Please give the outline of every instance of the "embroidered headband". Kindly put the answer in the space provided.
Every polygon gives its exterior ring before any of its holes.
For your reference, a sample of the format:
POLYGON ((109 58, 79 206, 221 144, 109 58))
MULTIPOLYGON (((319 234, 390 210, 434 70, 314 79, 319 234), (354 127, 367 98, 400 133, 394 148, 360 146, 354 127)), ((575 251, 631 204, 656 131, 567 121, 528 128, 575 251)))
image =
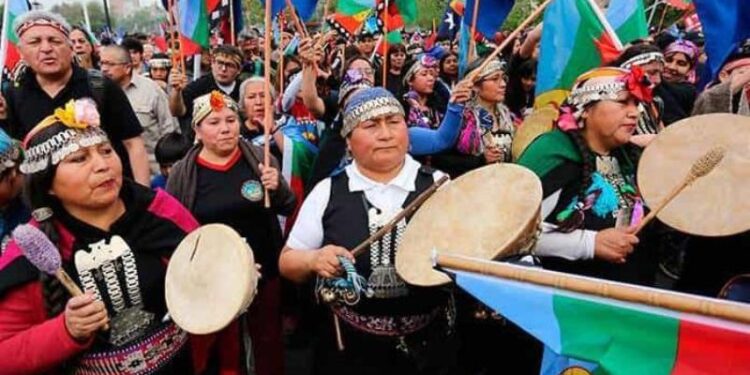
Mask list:
POLYGON ((579 129, 583 127, 582 115, 587 106, 593 103, 604 100, 616 101, 620 98, 620 94, 624 91, 628 92, 641 101, 650 102, 652 99, 651 85, 641 69, 635 65, 631 70, 611 67, 596 68, 585 73, 578 77, 567 100, 560 109, 560 115, 558 119, 558 127, 565 131, 579 129))
POLYGON ((430 55, 422 55, 407 71, 404 76, 403 81, 404 85, 408 86, 408 84, 414 76, 420 71, 424 69, 438 69, 438 61, 430 55))
POLYGON ((166 58, 154 58, 150 60, 149 59, 148 64, 150 68, 171 68, 172 64, 171 65, 171 60, 166 58))
POLYGON ((210 93, 199 97, 194 100, 194 105, 191 125, 195 127, 202 121, 212 112, 216 112, 226 107, 239 114, 239 106, 233 99, 217 90, 215 90, 210 93))
POLYGON ((24 14, 15 20, 13 26, 15 32, 18 37, 31 28, 37 26, 46 26, 51 27, 59 31, 67 37, 69 36, 71 28, 62 16, 47 11, 39 10, 34 10, 24 14))
POLYGON ((104 143, 109 141, 107 135, 100 127, 100 117, 93 100, 86 98, 70 101, 62 108, 56 109, 54 113, 43 120, 30 131, 24 140, 23 145, 25 152, 25 159, 19 168, 24 174, 31 174, 45 170, 50 166, 56 165, 66 157, 80 149, 104 143), (67 127, 45 141, 30 147, 28 142, 43 130, 55 124, 61 124, 67 127))
POLYGON ((500 71, 505 72, 507 68, 507 64, 503 61, 498 59, 494 59, 488 63, 482 70, 474 79, 474 82, 477 83, 484 80, 495 73, 500 71))
POLYGON ((629 69, 634 66, 640 66, 648 64, 652 62, 659 62, 664 63, 664 55, 660 52, 647 52, 633 57, 621 64, 621 68, 629 69))
POLYGON ((396 98, 387 90, 381 87, 372 87, 363 89, 355 92, 347 103, 345 110, 343 121, 343 126, 341 132, 342 137, 345 138, 353 131, 356 126, 365 121, 382 116, 399 114, 404 116, 404 109, 396 98))

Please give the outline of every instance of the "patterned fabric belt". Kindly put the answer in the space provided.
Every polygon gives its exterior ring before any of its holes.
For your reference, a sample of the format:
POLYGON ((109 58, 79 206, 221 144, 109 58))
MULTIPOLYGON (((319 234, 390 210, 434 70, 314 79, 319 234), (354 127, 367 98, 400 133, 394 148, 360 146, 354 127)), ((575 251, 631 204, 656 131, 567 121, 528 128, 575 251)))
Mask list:
POLYGON ((363 315, 358 313, 344 305, 337 305, 332 307, 335 314, 345 322, 357 329, 374 335, 394 337, 408 335, 418 331, 429 325, 438 315, 444 309, 440 306, 429 313, 425 314, 398 316, 379 316, 363 315))
POLYGON ((188 340, 188 334, 180 329, 173 323, 169 323, 158 329, 155 333, 132 344, 115 350, 85 354, 76 366, 74 374, 79 375, 106 375, 110 374, 127 375, 145 375, 154 373, 176 356, 188 340))

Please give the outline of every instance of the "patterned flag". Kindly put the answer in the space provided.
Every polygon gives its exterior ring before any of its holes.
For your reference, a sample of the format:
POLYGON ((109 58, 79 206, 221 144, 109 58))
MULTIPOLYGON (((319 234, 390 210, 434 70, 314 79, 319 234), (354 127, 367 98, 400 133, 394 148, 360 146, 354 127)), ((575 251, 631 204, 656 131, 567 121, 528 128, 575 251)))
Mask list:
POLYGON ((2 39, 0 43, 0 57, 3 63, 3 76, 8 76, 13 70, 20 59, 20 55, 17 48, 18 41, 18 37, 12 27, 13 22, 17 17, 30 10, 30 6, 27 0, 6 0, 3 17, 2 39))
POLYGON ((453 0, 447 6, 440 25, 437 32, 437 38, 440 40, 453 40, 458 33, 462 18, 464 9, 463 4, 460 0, 453 0))

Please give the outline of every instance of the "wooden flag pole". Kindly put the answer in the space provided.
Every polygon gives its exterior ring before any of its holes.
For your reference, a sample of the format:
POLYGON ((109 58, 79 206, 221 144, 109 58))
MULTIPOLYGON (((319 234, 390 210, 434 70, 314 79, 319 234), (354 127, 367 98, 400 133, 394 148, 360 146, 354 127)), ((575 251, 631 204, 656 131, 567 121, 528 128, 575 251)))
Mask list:
POLYGON ((234 13, 234 9, 233 4, 234 0, 229 0, 230 22, 230 43, 232 46, 236 46, 235 27, 234 13))
POLYGON ((666 15, 669 8, 670 7, 666 4, 664 4, 664 7, 661 16, 660 20, 657 30, 659 32, 663 31, 662 30, 663 24, 665 20, 666 15))
POLYGON ((171 21, 170 23, 173 29, 171 35, 173 40, 174 46, 176 46, 177 51, 173 51, 173 55, 178 52, 179 56, 179 70, 184 74, 186 74, 185 67, 185 59, 183 47, 180 41, 179 14, 174 13, 174 0, 169 0, 168 4, 170 9, 169 8, 169 12, 171 17, 171 21))
POLYGON ((472 60, 472 56, 474 56, 476 49, 476 38, 475 40, 476 32, 476 26, 478 19, 479 4, 480 0, 475 0, 473 9, 472 20, 471 31, 470 42, 467 60, 470 64, 472 60))
MULTIPOLYGON (((272 34, 271 21, 272 1, 265 0, 264 51, 264 140, 264 167, 270 167, 270 133, 273 126, 273 114, 271 92, 271 55, 272 51, 271 42, 272 34)), ((269 190, 265 188, 264 197, 264 204, 265 208, 270 208, 270 201, 269 190)))
MULTIPOLYGON (((389 21, 389 0, 385 0, 384 17, 384 27, 382 39, 383 47, 384 54, 382 63, 383 67, 382 72, 382 87, 387 88, 388 64, 388 51, 389 47, 388 43, 389 21)), ((377 54, 377 46, 375 51, 377 54)))
POLYGON ((679 311, 685 313, 702 315, 750 325, 750 305, 684 294, 605 280, 574 275, 522 266, 467 257, 440 253, 435 255, 434 261, 437 266, 448 269, 470 272, 549 287, 592 296, 597 296, 632 303, 679 311))
POLYGON ((285 54, 285 49, 282 42, 283 38, 283 33, 285 29, 285 15, 283 9, 278 15, 278 24, 280 35, 280 39, 278 48, 279 52, 279 66, 278 70, 279 74, 279 80, 278 84, 279 88, 279 95, 283 97, 285 83, 284 76, 285 54))
POLYGON ((541 15, 544 10, 553 0, 545 0, 545 2, 540 5, 499 45, 496 48, 484 61, 479 67, 468 74, 464 79, 465 80, 473 81, 476 76, 489 64, 491 60, 497 57, 502 51, 505 48, 527 27, 537 18, 541 15))
POLYGON ((329 12, 330 0, 326 0, 324 4, 323 16, 321 28, 321 31, 325 31, 327 25, 327 21, 329 14, 329 12))

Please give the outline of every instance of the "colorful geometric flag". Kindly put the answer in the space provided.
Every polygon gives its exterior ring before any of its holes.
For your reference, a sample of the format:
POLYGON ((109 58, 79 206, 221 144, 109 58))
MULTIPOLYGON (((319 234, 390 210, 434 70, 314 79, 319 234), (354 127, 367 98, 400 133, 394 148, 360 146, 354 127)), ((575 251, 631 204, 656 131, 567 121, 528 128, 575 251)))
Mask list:
POLYGON ((296 122, 291 116, 288 121, 281 129, 284 141, 283 147, 282 168, 282 175, 289 183, 291 189, 297 199, 297 206, 293 212, 286 220, 284 226, 287 234, 294 223, 297 214, 302 202, 304 201, 304 184, 311 177, 314 161, 318 153, 318 148, 309 139, 309 134, 313 133, 318 134, 314 124, 303 125, 296 122))
POLYGON ((643 0, 611 0, 607 9, 606 17, 622 43, 625 44, 638 39, 644 38, 648 36, 648 24, 643 0))
POLYGON ((242 0, 231 0, 232 10, 230 12, 230 0, 206 0, 207 8, 210 20, 209 25, 210 30, 217 32, 220 36, 224 43, 229 43, 236 39, 237 36, 243 27, 242 4, 242 0), (234 36, 231 35, 232 26, 230 22, 230 15, 233 15, 234 23, 234 36))
POLYGON ((0 44, 0 57, 3 63, 3 75, 6 75, 13 71, 13 70, 20 59, 20 55, 17 47, 19 40, 12 26, 14 21, 17 17, 30 10, 30 5, 27 0, 6 0, 3 17, 3 26, 0 44))
MULTIPOLYGON (((495 34, 501 27, 514 5, 515 0, 476 0, 478 5, 476 24, 476 30, 489 40, 493 39, 495 34)), ((466 0, 463 22, 471 27, 473 20, 475 0, 471 0, 466 0)))
POLYGON ((182 51, 185 55, 191 55, 201 53, 202 48, 208 48, 210 35, 209 24, 209 18, 207 10, 207 5, 205 0, 182 0, 178 2, 179 12, 179 17, 180 39, 182 51))
POLYGON ((537 77, 535 106, 539 108, 549 104, 558 105, 566 98, 575 80, 579 75, 608 61, 614 60, 620 53, 621 45, 617 36, 607 31, 606 22, 593 0, 555 0, 546 9, 543 20, 544 26, 542 35, 537 77))
MULTIPOLYGON (((456 275, 456 284, 542 342, 554 354, 578 360, 573 362, 560 361, 556 363, 580 368, 595 365, 592 374, 622 375, 643 374, 655 375, 722 374, 750 374, 750 367, 747 362, 750 357, 750 325, 732 322, 660 308, 578 293, 490 276, 460 271, 450 271, 456 275)), ((546 366, 555 365, 555 358, 546 357, 546 366)), ((543 368, 551 374, 555 371, 543 368)))
POLYGON ((355 35, 365 26, 372 28, 376 28, 378 32, 388 32, 400 29, 407 25, 411 25, 416 22, 417 14, 417 8, 415 0, 341 0, 337 2, 336 12, 326 20, 333 29, 346 38, 350 38, 355 35), (371 19, 374 24, 369 26, 364 23, 371 19))
POLYGON ((728 57, 742 42, 750 37, 750 0, 694 0, 698 16, 702 25, 705 38, 705 50, 708 57, 708 64, 715 78, 728 57))

